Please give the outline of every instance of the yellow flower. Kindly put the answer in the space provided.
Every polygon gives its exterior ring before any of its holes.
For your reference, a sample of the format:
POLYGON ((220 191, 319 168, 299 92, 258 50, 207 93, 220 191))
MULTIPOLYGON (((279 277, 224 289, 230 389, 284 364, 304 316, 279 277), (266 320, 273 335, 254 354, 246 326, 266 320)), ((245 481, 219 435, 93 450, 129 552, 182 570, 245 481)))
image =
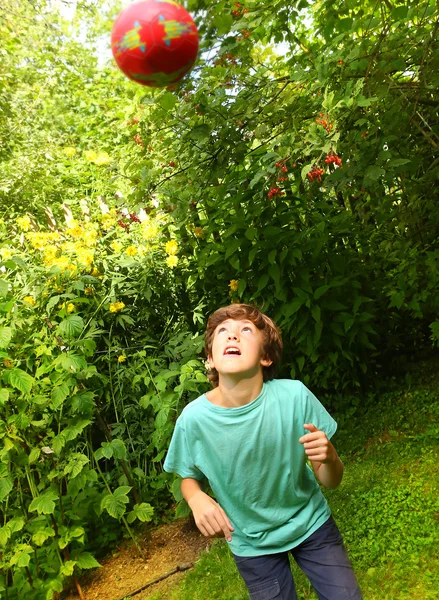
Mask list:
POLYGON ((109 308, 110 312, 115 313, 121 311, 125 306, 126 305, 122 302, 118 301, 114 303, 111 303, 109 308))
POLYGON ((123 246, 124 245, 120 242, 116 240, 110 244, 110 247, 115 251, 113 252, 119 253, 121 250, 123 246))
POLYGON ((121 363, 126 361, 126 356, 124 355, 120 355, 118 358, 118 362, 121 363))
POLYGON ((29 231, 31 225, 31 221, 29 217, 28 216, 24 216, 22 217, 18 217, 16 220, 18 226, 24 231, 29 231))
POLYGON ((71 157, 75 155, 76 153, 76 149, 73 147, 65 147, 63 150, 64 153, 67 157, 71 157))
POLYGON ((68 304, 66 309, 67 313, 70 313, 74 311, 75 307, 73 303, 70 303, 68 304))
POLYGON ((239 282, 240 281, 236 280, 232 279, 229 284, 230 289, 232 292, 236 292, 238 290, 239 282))
POLYGON ((87 295, 92 296, 94 295, 94 291, 92 287, 85 287, 84 289, 84 293, 87 295))
POLYGON ((117 220, 116 210, 112 209, 111 209, 109 213, 106 213, 101 216, 102 227, 107 231, 116 224, 117 220))
POLYGON ((33 296, 26 296, 23 298, 23 302, 24 302, 30 305, 30 306, 34 306, 35 304, 35 300, 33 296))
POLYGON ((169 267, 172 268, 176 267, 178 263, 178 257, 174 255, 171 255, 167 257, 166 262, 169 267))
POLYGON ((88 250, 82 249, 77 251, 77 259, 79 263, 88 267, 92 266, 93 261, 94 257, 94 253, 88 250))
POLYGON ((107 164, 111 162, 111 158, 108 154, 107 152, 100 152, 94 161, 96 165, 101 166, 107 164))
POLYGON ((157 237, 159 232, 158 226, 148 222, 146 221, 142 223, 142 234, 144 239, 148 241, 153 239, 157 237))
POLYGON ((97 268, 94 268, 91 273, 91 275, 95 277, 99 277, 100 276, 100 272, 99 271, 97 268))
POLYGON ((94 163, 97 157, 97 153, 94 151, 85 151, 85 153, 84 153, 87 160, 94 163))
POLYGON ((10 249, 11 248, 5 247, 1 248, 0 249, 0 255, 3 260, 9 260, 11 257, 12 259, 12 253, 10 249))
POLYGON ((7 358, 4 358, 3 363, 6 368, 9 368, 14 366, 14 365, 13 361, 7 358))
POLYGON ((99 152, 99 154, 94 151, 85 151, 85 156, 88 161, 100 166, 107 164, 111 162, 111 158, 108 154, 107 152, 99 152))
POLYGON ((127 247, 125 251, 127 255, 132 257, 136 255, 138 252, 137 248, 135 246, 131 245, 127 247))
POLYGON ((193 231, 196 236, 196 237, 200 238, 204 238, 204 233, 202 228, 200 227, 195 227, 193 231))
POLYGON ((44 262, 46 266, 52 266, 54 259, 56 258, 57 250, 56 246, 48 246, 43 249, 44 262))
POLYGON ((178 244, 175 240, 171 240, 166 243, 165 248, 166 253, 172 256, 177 254, 178 250, 178 244))

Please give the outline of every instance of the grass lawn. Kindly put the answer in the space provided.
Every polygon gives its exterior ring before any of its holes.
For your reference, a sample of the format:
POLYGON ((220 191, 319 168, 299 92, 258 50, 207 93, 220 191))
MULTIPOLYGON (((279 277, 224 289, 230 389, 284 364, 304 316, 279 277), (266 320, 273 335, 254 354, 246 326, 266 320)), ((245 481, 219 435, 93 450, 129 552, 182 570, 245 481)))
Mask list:
MULTIPOLYGON (((340 425, 333 441, 345 465, 344 480, 338 489, 324 491, 343 536, 366 600, 432 600, 439 597, 439 364, 438 359, 417 365, 403 383, 388 381, 382 391, 370 394, 364 399, 341 397, 323 401, 340 425)), ((248 600, 248 595, 226 543, 217 539, 210 551, 204 554, 180 585, 167 594, 166 600, 248 600)), ((317 598, 303 574, 294 564, 293 569, 299 600, 309 600, 317 598)), ((150 596, 148 600, 164 600, 163 596, 150 596)))

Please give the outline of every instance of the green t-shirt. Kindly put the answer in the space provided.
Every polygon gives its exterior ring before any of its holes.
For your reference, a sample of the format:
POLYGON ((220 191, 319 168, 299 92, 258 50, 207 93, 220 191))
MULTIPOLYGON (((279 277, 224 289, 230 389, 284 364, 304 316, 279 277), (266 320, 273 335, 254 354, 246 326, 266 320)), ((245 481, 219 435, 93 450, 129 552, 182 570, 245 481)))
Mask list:
POLYGON ((338 425, 313 394, 301 382, 294 380, 272 380, 265 383, 259 396, 248 404, 237 408, 225 408, 212 404, 204 394, 187 405, 178 418, 164 466, 165 471, 178 473, 182 478, 208 479, 217 501, 224 510, 235 529, 230 546, 233 553, 239 556, 255 556, 286 551, 298 545, 326 522, 330 515, 330 510, 312 470, 307 464, 305 451, 298 438, 309 432, 302 427, 306 423, 311 423, 331 438, 338 425))

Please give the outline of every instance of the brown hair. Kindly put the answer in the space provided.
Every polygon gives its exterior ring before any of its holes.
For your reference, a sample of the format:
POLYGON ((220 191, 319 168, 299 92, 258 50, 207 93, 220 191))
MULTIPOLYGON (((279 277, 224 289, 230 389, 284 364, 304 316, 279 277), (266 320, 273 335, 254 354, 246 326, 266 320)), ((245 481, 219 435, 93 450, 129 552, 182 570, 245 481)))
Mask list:
MULTIPOLYGON (((272 364, 269 367, 263 366, 263 380, 267 381, 274 378, 276 367, 281 357, 283 346, 281 336, 281 332, 272 319, 262 313, 257 307, 246 304, 233 304, 216 310, 209 318, 206 329, 205 338, 205 353, 207 357, 211 356, 214 333, 217 327, 223 322, 228 319, 239 320, 249 320, 262 332, 263 340, 263 352, 262 359, 271 360, 272 364)), ((219 379, 219 375, 215 368, 208 371, 208 377, 213 387, 218 386, 219 379)))

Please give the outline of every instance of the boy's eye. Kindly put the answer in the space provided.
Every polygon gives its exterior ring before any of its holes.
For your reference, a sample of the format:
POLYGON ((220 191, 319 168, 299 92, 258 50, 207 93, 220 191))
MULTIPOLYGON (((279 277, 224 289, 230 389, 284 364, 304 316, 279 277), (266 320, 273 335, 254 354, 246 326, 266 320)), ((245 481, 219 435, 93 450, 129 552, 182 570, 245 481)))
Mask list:
POLYGON ((249 326, 245 326, 244 328, 243 326, 243 331, 248 331, 252 332, 253 331, 251 327, 249 326))
POLYGON ((226 331, 226 328, 224 327, 220 327, 217 332, 218 333, 220 333, 226 331))

